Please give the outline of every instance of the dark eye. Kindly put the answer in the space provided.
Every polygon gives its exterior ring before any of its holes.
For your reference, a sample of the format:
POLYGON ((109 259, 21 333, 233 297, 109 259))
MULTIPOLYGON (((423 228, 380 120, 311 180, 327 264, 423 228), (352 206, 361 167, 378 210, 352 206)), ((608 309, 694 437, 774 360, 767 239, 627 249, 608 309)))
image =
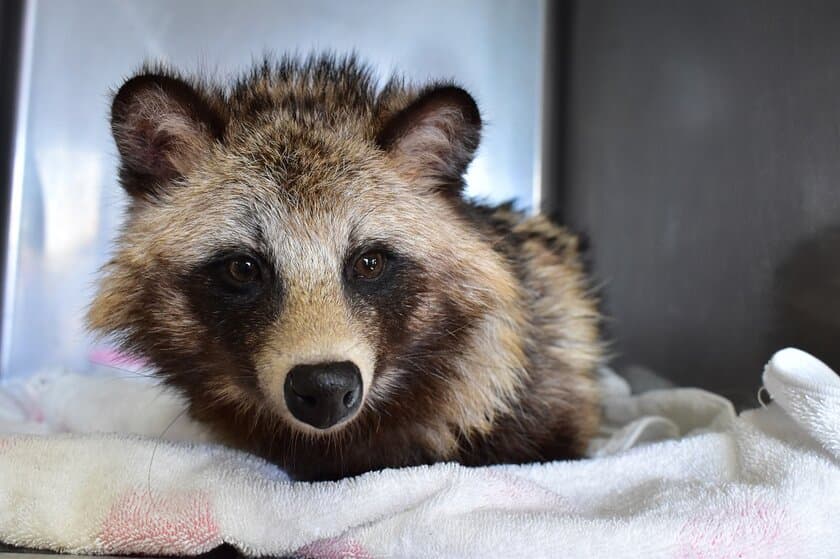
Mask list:
POLYGON ((385 268, 386 260, 385 254, 380 251, 370 251, 362 254, 357 258, 353 266, 353 270, 356 276, 368 280, 373 280, 379 277, 385 268))
POLYGON ((253 258, 246 256, 236 256, 227 260, 225 264, 225 271, 229 279, 235 284, 250 284, 259 281, 261 277, 259 266, 253 258))

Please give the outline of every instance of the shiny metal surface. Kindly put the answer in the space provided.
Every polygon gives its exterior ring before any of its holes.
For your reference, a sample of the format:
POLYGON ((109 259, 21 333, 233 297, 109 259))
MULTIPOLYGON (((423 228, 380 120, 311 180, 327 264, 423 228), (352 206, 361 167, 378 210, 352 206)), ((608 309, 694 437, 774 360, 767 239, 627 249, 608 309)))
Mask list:
POLYGON ((453 78, 475 93, 487 122, 481 152, 469 171, 470 194, 497 200, 517 198, 522 206, 531 206, 540 174, 538 165, 541 52, 544 4, 540 1, 479 0, 371 1, 362 2, 318 1, 132 0, 32 0, 33 27, 27 114, 19 134, 20 179, 13 194, 17 203, 13 218, 3 320, 8 326, 2 349, 2 377, 22 375, 47 367, 86 368, 93 343, 83 329, 83 313, 91 295, 97 268, 104 264, 124 200, 115 180, 116 156, 108 125, 109 91, 145 59, 165 60, 184 70, 200 69, 217 77, 236 73, 264 52, 355 51, 384 77, 397 68, 412 79, 453 78))

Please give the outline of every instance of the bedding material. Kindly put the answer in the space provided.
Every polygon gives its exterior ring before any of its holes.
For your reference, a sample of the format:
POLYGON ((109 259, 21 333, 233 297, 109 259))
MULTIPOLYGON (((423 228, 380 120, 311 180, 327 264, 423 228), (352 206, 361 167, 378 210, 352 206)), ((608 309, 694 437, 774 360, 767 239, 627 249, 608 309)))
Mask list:
POLYGON ((601 375, 605 420, 602 434, 590 447, 591 460, 474 468, 448 464, 374 472, 337 482, 295 483, 274 465, 214 443, 202 428, 185 417, 182 400, 153 383, 133 378, 47 373, 0 387, 0 542, 16 546, 77 553, 173 555, 197 555, 227 542, 248 555, 289 555, 307 557, 594 557, 733 558, 840 557, 840 385, 840 377, 816 359, 794 348, 778 352, 763 370, 764 406, 737 415, 728 400, 696 388, 664 388, 633 395, 624 379, 605 369, 601 375))

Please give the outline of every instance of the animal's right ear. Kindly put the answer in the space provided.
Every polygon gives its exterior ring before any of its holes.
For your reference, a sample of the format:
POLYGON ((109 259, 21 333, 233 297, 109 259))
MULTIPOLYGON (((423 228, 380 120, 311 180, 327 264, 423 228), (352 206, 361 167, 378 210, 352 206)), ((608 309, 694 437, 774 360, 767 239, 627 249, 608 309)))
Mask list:
POLYGON ((120 177, 123 187, 132 197, 153 198, 173 181, 189 172, 197 161, 224 132, 224 120, 204 95, 187 83, 175 77, 145 72, 126 81, 114 97, 111 110, 111 127, 121 158, 120 177))

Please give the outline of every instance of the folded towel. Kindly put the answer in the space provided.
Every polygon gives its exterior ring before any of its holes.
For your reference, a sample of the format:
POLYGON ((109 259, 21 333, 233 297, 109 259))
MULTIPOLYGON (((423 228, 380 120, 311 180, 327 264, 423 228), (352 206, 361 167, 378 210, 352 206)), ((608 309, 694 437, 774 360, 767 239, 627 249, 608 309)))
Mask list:
MULTIPOLYGON (((726 399, 696 389, 661 389, 634 396, 617 377, 604 374, 606 431, 592 446, 592 460, 475 468, 448 464, 380 471, 337 482, 291 483, 280 469, 253 457, 206 442, 171 442, 148 436, 113 434, 0 435, 0 541, 19 546, 83 553, 199 554, 227 542, 247 554, 325 557, 634 557, 725 558, 840 557, 837 512, 840 508, 840 379, 821 362, 795 349, 778 352, 764 370, 763 381, 774 402, 737 417, 726 399)), ((0 400, 7 408, 0 427, 10 431, 16 416, 26 432, 51 432, 71 419, 26 399, 44 401, 20 389, 0 400)), ((135 407, 134 414, 155 415, 154 402, 163 399, 167 424, 122 423, 123 429, 148 435, 160 434, 179 415, 177 398, 160 395, 135 407)), ((200 427, 184 424, 183 438, 207 438, 200 427)))

